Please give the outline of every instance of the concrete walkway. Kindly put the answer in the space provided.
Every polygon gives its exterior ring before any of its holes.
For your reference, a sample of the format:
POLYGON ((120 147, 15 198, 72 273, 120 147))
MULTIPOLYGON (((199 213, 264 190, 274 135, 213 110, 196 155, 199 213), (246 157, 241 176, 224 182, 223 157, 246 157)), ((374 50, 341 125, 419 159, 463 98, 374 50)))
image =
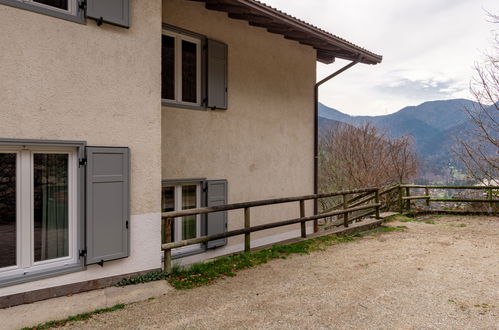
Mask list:
POLYGON ((5 309, 0 309, 0 330, 9 329, 18 329, 27 326, 33 326, 45 322, 55 320, 65 319, 70 316, 88 312, 98 309, 108 308, 118 304, 124 304, 142 301, 146 300, 151 297, 159 297, 176 290, 165 281, 158 281, 149 283, 123 287, 113 287, 81 293, 70 296, 60 297, 41 301, 30 304, 20 305, 5 309))
POLYGON ((185 291, 170 291, 160 298, 127 306, 124 310, 98 315, 88 321, 69 324, 67 328, 84 329, 282 329, 375 329, 379 328, 400 329, 418 328, 459 329, 497 329, 499 324, 499 217, 442 217, 435 219, 435 224, 417 223, 390 223, 390 225, 406 225, 407 230, 369 236, 350 243, 333 246, 326 251, 274 261, 253 269, 242 271, 235 277, 219 281, 213 285, 185 291))

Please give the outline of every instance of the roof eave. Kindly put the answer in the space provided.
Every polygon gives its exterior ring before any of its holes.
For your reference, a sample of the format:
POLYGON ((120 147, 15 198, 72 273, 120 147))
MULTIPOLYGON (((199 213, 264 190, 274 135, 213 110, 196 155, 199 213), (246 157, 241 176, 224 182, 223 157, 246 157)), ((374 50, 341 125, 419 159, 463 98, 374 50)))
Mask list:
POLYGON ((269 32, 283 35, 287 39, 294 40, 306 45, 313 47, 317 52, 317 60, 324 63, 332 63, 337 58, 355 61, 366 64, 376 64, 382 62, 382 56, 376 54, 325 31, 255 0, 192 0, 190 1, 204 2, 207 9, 227 12, 230 18, 245 20, 251 25, 264 28, 269 32))

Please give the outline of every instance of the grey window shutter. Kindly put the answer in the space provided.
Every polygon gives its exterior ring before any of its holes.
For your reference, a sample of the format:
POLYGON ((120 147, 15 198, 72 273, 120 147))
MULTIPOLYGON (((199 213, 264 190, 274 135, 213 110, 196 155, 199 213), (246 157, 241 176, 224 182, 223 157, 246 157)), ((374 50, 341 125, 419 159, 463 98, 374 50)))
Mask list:
POLYGON ((103 22, 128 28, 130 27, 130 0, 87 0, 86 15, 89 18, 96 19, 99 23, 103 23, 103 22))
MULTIPOLYGON (((227 204, 227 180, 208 180, 206 183, 206 205, 207 207, 223 205, 227 204)), ((227 230, 227 211, 222 211, 224 212, 208 213, 206 219, 207 235, 211 235, 226 232, 227 230)), ((223 238, 207 242, 207 248, 213 248, 225 245, 227 244, 227 238, 223 238)))
POLYGON ((208 39, 207 42, 207 107, 213 109, 227 109, 227 92, 228 70, 228 49, 226 44, 216 41, 208 39))
POLYGON ((86 245, 87 253, 86 264, 94 264, 126 257, 129 253, 129 235, 128 231, 130 214, 129 189, 130 176, 129 153, 129 148, 95 147, 87 147, 86 194, 86 245))

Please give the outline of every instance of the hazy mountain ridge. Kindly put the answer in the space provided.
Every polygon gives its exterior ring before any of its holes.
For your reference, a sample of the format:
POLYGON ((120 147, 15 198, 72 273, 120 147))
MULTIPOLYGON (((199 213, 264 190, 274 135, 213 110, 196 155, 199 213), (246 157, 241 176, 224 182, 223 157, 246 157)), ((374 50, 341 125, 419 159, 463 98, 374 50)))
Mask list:
MULTIPOLYGON (((422 176, 428 178, 447 174, 450 163, 454 163, 452 148, 455 144, 455 139, 472 127, 465 108, 477 106, 476 102, 464 99, 453 99, 451 100, 429 101, 416 106, 405 107, 394 113, 388 115, 372 116, 352 116, 319 103, 319 116, 331 120, 345 123, 356 126, 369 122, 382 129, 386 129, 391 137, 397 137, 405 135, 409 135, 414 138, 416 150, 422 161, 422 176)), ((324 125, 319 122, 319 129, 325 129, 324 125)))

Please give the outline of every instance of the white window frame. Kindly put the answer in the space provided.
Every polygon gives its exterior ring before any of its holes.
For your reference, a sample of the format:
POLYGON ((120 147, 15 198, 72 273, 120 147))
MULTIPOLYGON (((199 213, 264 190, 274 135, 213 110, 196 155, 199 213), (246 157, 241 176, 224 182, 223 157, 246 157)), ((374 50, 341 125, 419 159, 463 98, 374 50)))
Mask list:
POLYGON ((202 103, 202 67, 201 54, 202 42, 201 38, 197 38, 163 28, 162 34, 174 38, 174 66, 175 70, 174 75, 174 99, 162 99, 163 102, 170 104, 175 104, 200 107, 202 103), (196 98, 197 102, 188 102, 182 101, 182 40, 196 44, 196 98))
POLYGON ((76 15, 77 13, 78 5, 78 1, 76 0, 68 0, 68 10, 66 10, 51 6, 36 2, 33 0, 18 0, 21 2, 35 6, 36 6, 47 9, 47 10, 51 10, 72 15, 76 15))
POLYGON ((78 164, 77 148, 65 147, 40 147, 36 146, 24 147, 17 147, 10 146, 6 147, 0 147, 0 153, 16 153, 16 260, 16 265, 8 267, 0 268, 0 279, 23 275, 28 275, 42 271, 72 267, 78 264, 79 259, 77 243, 78 242, 77 217, 77 194, 78 184, 77 180, 78 164), (59 258, 35 262, 34 257, 34 215, 33 211, 34 203, 34 188, 33 167, 34 155, 37 153, 57 153, 68 154, 68 256, 59 258))
MULTIPOLYGON (((182 210, 182 186, 196 186, 196 208, 201 207, 202 182, 196 181, 191 182, 185 182, 174 184, 164 184, 163 187, 174 187, 174 211, 178 211, 182 210)), ((175 217, 173 224, 172 240, 177 241, 181 240, 182 234, 182 217, 175 217)), ((198 251, 202 248, 202 244, 194 244, 188 246, 172 249, 172 255, 175 256, 184 254, 196 251, 198 251)), ((196 237, 202 236, 201 215, 196 215, 196 237)))

